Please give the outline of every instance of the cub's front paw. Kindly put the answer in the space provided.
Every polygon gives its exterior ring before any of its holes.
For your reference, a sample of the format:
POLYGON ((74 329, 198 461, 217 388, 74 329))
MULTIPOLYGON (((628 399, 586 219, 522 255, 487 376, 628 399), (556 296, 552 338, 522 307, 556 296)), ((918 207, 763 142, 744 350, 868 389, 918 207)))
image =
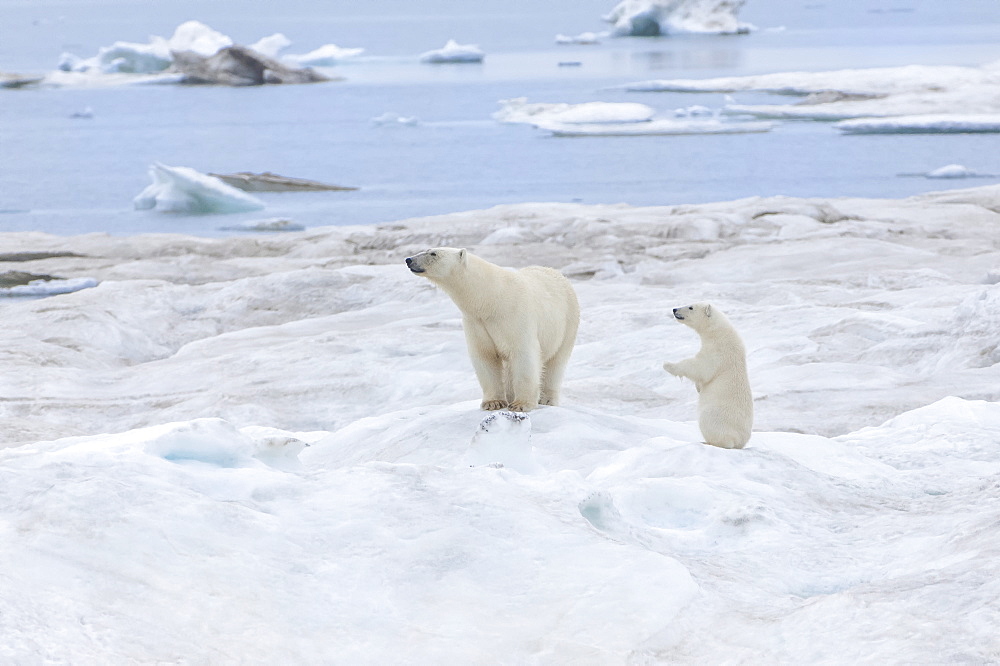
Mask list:
POLYGON ((483 400, 481 404, 481 409, 487 411, 494 411, 501 410, 507 408, 506 402, 501 400, 483 400))
POLYGON ((510 411, 519 412, 526 412, 531 410, 538 406, 537 403, 533 404, 530 404, 526 402, 519 401, 515 401, 511 403, 507 407, 510 411))
POLYGON ((668 362, 663 362, 663 369, 667 372, 673 375, 677 376, 678 374, 676 370, 676 365, 672 363, 668 362))

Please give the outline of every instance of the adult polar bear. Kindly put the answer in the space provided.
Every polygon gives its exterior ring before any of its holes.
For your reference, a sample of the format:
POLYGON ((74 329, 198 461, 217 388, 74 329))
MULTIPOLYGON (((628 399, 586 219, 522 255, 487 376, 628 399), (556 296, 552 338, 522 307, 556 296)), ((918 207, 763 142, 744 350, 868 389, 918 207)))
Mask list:
POLYGON ((699 426, 706 443, 723 448, 742 448, 750 438, 753 419, 753 401, 749 382, 744 345, 738 333, 724 314, 707 302, 673 309, 674 318, 696 330, 701 340, 701 348, 694 357, 676 363, 664 362, 663 367, 668 373, 693 380, 699 395, 699 426))
POLYGON ((505 269, 459 248, 440 247, 427 250, 405 260, 409 269, 441 287, 452 299, 461 311, 469 353, 483 392, 482 410, 530 411, 539 405, 557 405, 564 371, 574 345, 580 317, 578 299, 568 279, 552 268, 531 266, 518 270, 505 269))

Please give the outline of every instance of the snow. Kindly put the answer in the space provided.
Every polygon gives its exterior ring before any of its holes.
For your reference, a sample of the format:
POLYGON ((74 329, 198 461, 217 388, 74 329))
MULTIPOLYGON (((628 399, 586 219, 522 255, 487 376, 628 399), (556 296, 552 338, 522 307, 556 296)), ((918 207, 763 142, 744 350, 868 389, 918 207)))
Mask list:
POLYGON ((492 115, 499 122, 512 124, 521 123, 537 125, 549 123, 569 124, 626 123, 643 123, 651 120, 655 113, 653 108, 644 104, 628 102, 589 102, 577 104, 561 103, 532 103, 523 97, 503 100, 499 102, 503 107, 492 115))
POLYGON ((739 21, 737 15, 745 0, 621 0, 603 19, 614 25, 613 33, 619 36, 652 36, 679 33, 736 34, 751 31, 753 26, 739 21))
POLYGON ((847 134, 901 134, 924 133, 1000 133, 1000 113, 992 114, 967 115, 957 114, 929 114, 910 116, 896 116, 888 118, 863 118, 840 121, 833 126, 847 134))
POLYGON ((421 62, 434 64, 449 63, 478 63, 482 62, 485 56, 484 52, 476 45, 472 44, 463 45, 456 42, 455 40, 449 39, 443 48, 429 51, 423 53, 418 57, 421 62))
POLYGON ((369 227, 329 227, 284 234, 219 238, 0 233, 8 252, 46 252, 29 267, 36 273, 94 277, 97 287, 41 299, 9 299, 0 304, 0 574, 0 660, 9 662, 378 663, 991 663, 1000 658, 1000 548, 994 534, 1000 515, 1000 278, 1000 185, 895 200, 755 198, 709 204, 636 208, 625 205, 521 204, 369 227), (582 304, 582 323, 559 405, 524 415, 482 412, 458 312, 446 295, 406 272, 404 256, 441 244, 465 247, 501 265, 546 264, 570 276, 582 304), (744 451, 701 445, 693 390, 661 371, 662 361, 692 354, 699 343, 670 319, 670 308, 702 299, 719 303, 745 340, 756 411, 755 433, 744 451))
POLYGON ((149 174, 153 182, 134 198, 134 207, 139 210, 153 209, 163 212, 182 213, 235 213, 262 209, 265 205, 259 199, 225 183, 219 179, 199 172, 189 167, 177 166, 169 166, 156 162, 149 167, 149 174))

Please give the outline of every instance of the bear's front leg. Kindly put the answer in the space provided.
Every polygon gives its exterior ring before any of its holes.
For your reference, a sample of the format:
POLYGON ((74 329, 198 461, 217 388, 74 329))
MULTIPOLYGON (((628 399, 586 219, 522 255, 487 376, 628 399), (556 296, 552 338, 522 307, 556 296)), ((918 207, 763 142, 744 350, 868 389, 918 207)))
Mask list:
POLYGON ((509 365, 512 393, 513 398, 508 408, 513 411, 524 412, 532 410, 538 406, 540 396, 542 367, 540 350, 537 341, 523 344, 520 352, 513 356, 509 365))
POLYGON ((487 411, 495 411, 507 408, 506 394, 503 373, 503 362, 487 333, 475 322, 463 321, 471 361, 482 389, 483 396, 480 408, 487 411))

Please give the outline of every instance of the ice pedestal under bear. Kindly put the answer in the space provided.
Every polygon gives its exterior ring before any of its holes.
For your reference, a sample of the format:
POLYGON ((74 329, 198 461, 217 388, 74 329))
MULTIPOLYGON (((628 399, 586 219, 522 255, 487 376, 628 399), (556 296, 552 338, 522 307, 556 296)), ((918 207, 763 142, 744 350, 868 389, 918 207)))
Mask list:
POLYGON ((543 471, 542 467, 535 461, 531 444, 531 420, 527 414, 503 410, 492 413, 482 420, 471 442, 465 461, 471 466, 498 465, 528 474, 543 471))

